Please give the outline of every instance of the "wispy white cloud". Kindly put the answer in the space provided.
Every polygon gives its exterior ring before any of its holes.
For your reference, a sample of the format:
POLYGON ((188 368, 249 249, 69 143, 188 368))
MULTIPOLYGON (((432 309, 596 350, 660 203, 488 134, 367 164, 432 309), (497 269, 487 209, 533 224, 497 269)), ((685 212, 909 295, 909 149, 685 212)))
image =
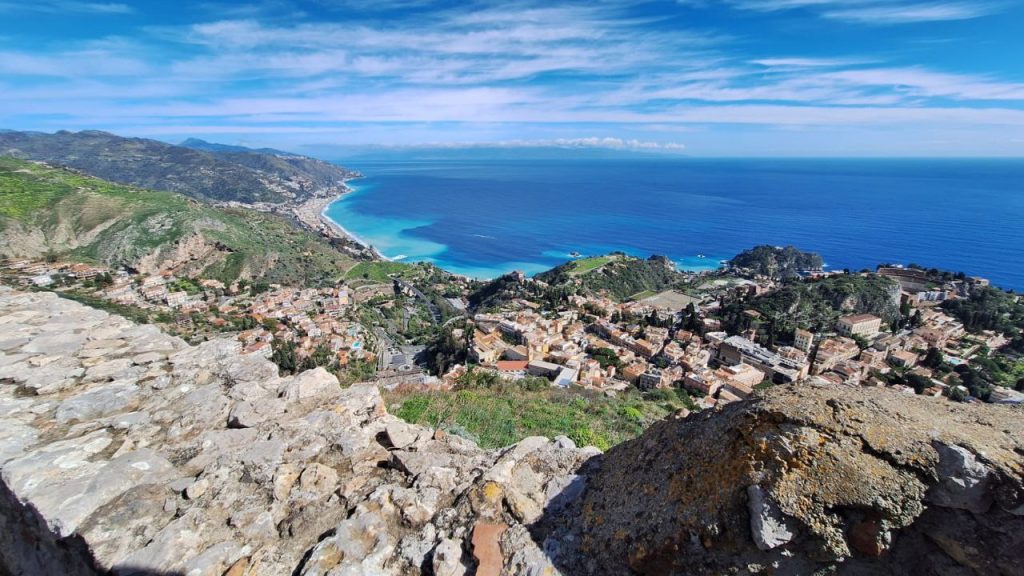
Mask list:
POLYGON ((997 7, 993 4, 953 2, 941 2, 943 3, 892 4, 866 5, 825 11, 822 16, 832 19, 870 24, 895 24, 963 20, 968 20, 990 15, 997 11, 997 7))
POLYGON ((522 79, 550 73, 608 74, 634 72, 648 66, 665 66, 665 55, 685 56, 684 50, 697 51, 719 43, 721 39, 710 34, 684 31, 648 32, 639 37, 632 21, 615 17, 617 13, 583 6, 520 9, 494 8, 420 18, 402 25, 377 26, 368 24, 304 23, 288 26, 269 26, 254 20, 229 20, 198 24, 187 30, 163 30, 164 35, 208 48, 215 53, 176 63, 178 72, 229 76, 279 72, 294 76, 334 72, 355 75, 399 77, 403 82, 464 84, 522 79))
POLYGON ((68 0, 34 0, 30 1, 8 2, 0 2, 0 13, 7 12, 27 12, 60 13, 113 14, 130 14, 136 11, 131 5, 121 3, 91 2, 68 0))
POLYGON ((1024 101, 1024 83, 1002 82, 974 75, 944 73, 936 72, 921 68, 871 68, 828 72, 819 76, 823 81, 834 80, 847 85, 862 87, 873 87, 887 89, 897 93, 918 97, 939 97, 963 100, 997 100, 1024 101))
POLYGON ((388 145, 383 147, 394 148, 449 148, 454 149, 477 148, 548 148, 571 149, 601 149, 635 151, 664 152, 681 152, 687 147, 683 144, 678 142, 663 142, 647 141, 606 136, 600 137, 565 138, 547 139, 523 139, 476 142, 458 141, 436 141, 411 144, 388 145))
MULTIPOLYGON (((116 38, 61 42, 50 50, 0 49, 0 125, 42 122, 58 127, 121 127, 133 134, 267 134, 298 139, 302 135, 351 139, 361 126, 363 137, 432 142, 431 132, 454 130, 468 139, 537 145, 670 149, 672 133, 699 131, 726 124, 800 130, 833 128, 886 129, 896 126, 925 130, 939 123, 967 130, 1003 130, 1024 125, 1024 84, 1009 76, 945 72, 941 62, 928 65, 894 64, 880 51, 852 52, 790 49, 776 55, 766 47, 710 29, 674 22, 670 25, 639 18, 620 0, 554 6, 523 0, 506 4, 476 3, 427 11, 410 18, 380 19, 374 15, 392 9, 382 4, 357 18, 336 22, 296 14, 294 3, 272 1, 224 18, 177 26, 151 27, 131 40, 116 38), (611 134, 606 138, 576 138, 578 134, 611 134)), ((895 0, 732 0, 735 6, 776 17, 788 10, 802 10, 831 19, 840 11, 896 7, 895 0)), ((904 6, 952 9, 969 3, 916 0, 904 6)), ((360 9, 351 2, 336 2, 339 11, 360 9)))
POLYGON ((781 57, 779 58, 765 58, 752 60, 751 63, 770 68, 798 69, 807 68, 836 68, 875 63, 877 59, 841 58, 818 58, 796 57, 781 57))
POLYGON ((74 50, 52 54, 34 54, 16 51, 0 51, 0 73, 24 76, 59 77, 63 78, 114 77, 135 76, 149 72, 149 66, 145 61, 106 50, 92 49, 74 50))
POLYGON ((900 0, 732 0, 732 4, 741 9, 765 12, 777 12, 786 10, 801 9, 813 11, 825 18, 857 23, 881 25, 902 24, 925 22, 968 20, 990 15, 1000 11, 1003 4, 984 0, 960 1, 912 1, 908 2, 900 0))

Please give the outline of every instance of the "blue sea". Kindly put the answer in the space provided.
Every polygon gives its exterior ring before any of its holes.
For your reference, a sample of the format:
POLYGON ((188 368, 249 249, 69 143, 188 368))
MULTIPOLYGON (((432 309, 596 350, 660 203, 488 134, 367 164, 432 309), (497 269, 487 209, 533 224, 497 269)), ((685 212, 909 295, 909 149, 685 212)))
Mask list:
POLYGON ((389 258, 402 261, 430 261, 454 273, 488 279, 515 269, 533 274, 566 261, 572 251, 591 256, 620 250, 638 256, 667 255, 685 270, 711 269, 743 250, 758 244, 789 245, 820 253, 830 268, 871 269, 880 263, 911 263, 983 276, 1005 288, 1024 290, 1024 160, 723 160, 639 157, 575 159, 404 159, 338 162, 361 171, 366 177, 350 183, 356 190, 328 206, 327 216, 389 258))

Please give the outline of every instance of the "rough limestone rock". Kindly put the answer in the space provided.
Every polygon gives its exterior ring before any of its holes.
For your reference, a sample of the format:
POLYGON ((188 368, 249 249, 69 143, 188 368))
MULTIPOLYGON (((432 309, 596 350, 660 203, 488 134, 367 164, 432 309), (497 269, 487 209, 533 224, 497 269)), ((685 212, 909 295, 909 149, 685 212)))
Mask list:
POLYGON ((830 387, 779 387, 751 401, 662 423, 605 455, 567 439, 528 438, 505 449, 487 451, 460 437, 406 424, 388 414, 377 386, 368 383, 342 389, 334 377, 321 369, 281 379, 272 362, 240 354, 237 341, 215 340, 193 347, 160 332, 49 294, 0 289, 0 574, 138 575, 416 575, 523 574, 533 576, 592 574, 812 574, 818 571, 855 574, 1024 574, 1024 430, 1020 410, 1002 406, 969 406, 869 389, 830 387))
POLYGON ((992 504, 992 496, 990 489, 992 478, 992 471, 984 464, 968 449, 957 445, 946 445, 936 441, 935 448, 939 455, 938 471, 941 481, 933 487, 928 494, 928 501, 936 505, 951 508, 960 508, 979 514, 985 513, 992 504))
POLYGON ((565 574, 712 574, 735 573, 810 574, 826 568, 840 574, 1012 574, 1024 571, 1024 517, 1018 515, 1024 496, 1024 412, 1016 407, 954 404, 943 399, 905 396, 883 389, 811 384, 775 387, 765 395, 680 419, 659 422, 637 439, 613 448, 587 476, 587 491, 560 515, 543 518, 534 536, 559 547, 553 563, 565 574))

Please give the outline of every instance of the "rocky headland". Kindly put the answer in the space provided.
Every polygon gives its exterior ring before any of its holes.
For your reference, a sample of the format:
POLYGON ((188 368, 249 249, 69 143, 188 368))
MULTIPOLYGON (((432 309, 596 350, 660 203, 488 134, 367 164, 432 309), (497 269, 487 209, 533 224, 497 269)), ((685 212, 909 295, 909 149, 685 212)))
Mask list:
POLYGON ((876 389, 821 385, 783 386, 723 409, 660 422, 639 438, 604 453, 563 439, 529 438, 504 449, 488 451, 442 431, 413 426, 389 415, 374 383, 343 388, 322 368, 283 378, 268 359, 240 354, 236 340, 213 340, 194 347, 159 331, 49 294, 0 290, 0 567, 12 574, 324 575, 329 574, 775 574, 1024 574, 1024 427, 1021 410, 1002 406, 960 405, 876 389))

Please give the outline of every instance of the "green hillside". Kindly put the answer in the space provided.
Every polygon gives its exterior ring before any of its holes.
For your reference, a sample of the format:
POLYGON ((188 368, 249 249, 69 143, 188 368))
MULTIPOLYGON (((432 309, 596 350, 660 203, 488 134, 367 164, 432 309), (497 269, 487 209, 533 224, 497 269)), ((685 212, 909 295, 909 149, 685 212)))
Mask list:
POLYGON ((821 270, 824 264, 822 257, 815 253, 802 251, 792 246, 780 247, 762 245, 744 251, 734 257, 730 262, 731 266, 747 269, 757 274, 773 278, 793 278, 798 277, 800 271, 811 270, 821 270))
POLYGON ((867 275, 844 275, 800 281, 792 281, 767 294, 748 299, 730 302, 719 311, 726 330, 734 334, 749 327, 749 319, 743 312, 748 309, 753 309, 763 315, 765 327, 777 333, 789 333, 798 328, 807 329, 816 332, 831 328, 841 315, 867 313, 877 315, 883 319, 883 329, 899 318, 899 287, 892 279, 882 276, 871 274, 867 275))
POLYGON ((627 256, 621 253, 572 261, 537 275, 537 279, 549 284, 560 286, 566 285, 578 287, 578 292, 585 294, 602 294, 623 301, 633 295, 647 291, 657 292, 673 287, 681 286, 686 278, 677 271, 669 259, 662 256, 655 256, 645 259, 627 256))
POLYGON ((310 283, 335 280, 353 265, 352 260, 332 248, 319 237, 298 228, 281 217, 250 210, 216 208, 175 193, 152 191, 115 184, 66 169, 0 157, 0 256, 39 257, 50 254, 76 260, 155 271, 169 264, 179 273, 231 280, 238 278, 261 278, 269 282, 310 283))
POLYGON ((219 152, 215 150, 190 148, 142 138, 126 138, 104 132, 91 130, 76 132, 61 131, 53 134, 9 131, 0 132, 0 155, 67 166, 109 181, 148 189, 175 192, 203 200, 234 201, 243 203, 301 201, 312 195, 335 195, 343 192, 343 182, 357 174, 341 167, 311 158, 274 151, 219 152))

